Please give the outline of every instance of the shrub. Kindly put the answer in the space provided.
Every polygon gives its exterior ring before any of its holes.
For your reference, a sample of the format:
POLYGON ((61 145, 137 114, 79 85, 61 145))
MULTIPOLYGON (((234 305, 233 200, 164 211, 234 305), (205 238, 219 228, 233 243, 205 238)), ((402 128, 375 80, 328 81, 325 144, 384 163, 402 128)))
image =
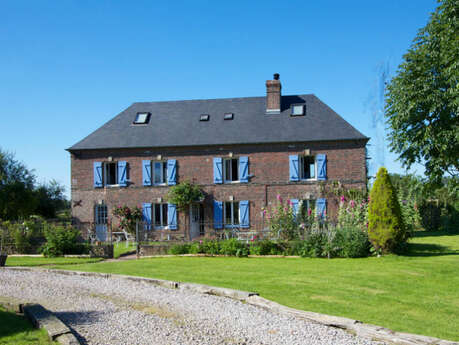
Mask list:
POLYGON ((209 240, 205 239, 202 243, 201 245, 202 247, 203 253, 211 255, 216 255, 220 253, 220 245, 218 241, 214 240, 209 240))
POLYGON ((336 255, 339 257, 349 257, 347 258, 365 257, 369 255, 370 245, 367 233, 359 228, 355 227, 345 227, 337 230, 334 238, 334 244, 337 250, 336 255))
POLYGON ((173 255, 187 254, 191 251, 190 250, 191 245, 187 243, 182 243, 184 244, 176 244, 170 247, 169 252, 169 253, 173 255))
POLYGON ((327 250, 326 250, 328 242, 327 234, 323 231, 313 231, 308 234, 303 242, 303 245, 299 253, 303 257, 327 257, 327 250))
POLYGON ((268 240, 261 240, 263 241, 253 242, 250 246, 250 254, 257 255, 277 255, 282 252, 281 251, 281 250, 277 244, 278 243, 268 240))
POLYGON ((390 180, 386 169, 382 166, 378 171, 377 176, 370 193, 370 199, 368 215, 369 222, 368 229, 368 235, 371 242, 376 250, 381 250, 384 252, 393 252, 406 241, 406 232, 396 194, 390 180))
POLYGON ((121 228, 134 235, 136 231, 136 222, 142 220, 142 212, 139 207, 135 207, 131 208, 127 206, 123 206, 119 205, 113 209, 113 214, 119 221, 120 228, 121 228))
POLYGON ((249 255, 248 254, 248 247, 245 243, 241 242, 236 239, 228 239, 230 240, 225 240, 220 242, 220 253, 224 255, 236 256, 240 257, 249 255))
POLYGON ((268 220, 269 225, 272 236, 278 238, 285 240, 291 240, 299 238, 298 226, 291 202, 288 200, 284 203, 280 195, 277 195, 278 202, 276 207, 272 208, 271 210, 267 210, 263 209, 263 212, 266 216, 268 220))
POLYGON ((89 245, 81 242, 79 242, 80 232, 76 229, 69 227, 57 226, 51 225, 45 226, 45 236, 47 241, 42 248, 42 252, 45 256, 52 257, 64 255, 69 254, 84 254, 89 252, 89 245))

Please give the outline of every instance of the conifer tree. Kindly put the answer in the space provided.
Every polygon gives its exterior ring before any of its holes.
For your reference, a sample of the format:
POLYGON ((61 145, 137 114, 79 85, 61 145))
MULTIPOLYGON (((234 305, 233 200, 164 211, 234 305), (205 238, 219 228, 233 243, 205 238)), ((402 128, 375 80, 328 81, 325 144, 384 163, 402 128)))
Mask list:
POLYGON ((369 214, 368 235, 371 242, 375 248, 384 252, 394 252, 407 239, 406 232, 401 213, 400 207, 395 190, 392 185, 386 168, 381 167, 378 171, 376 178, 370 193, 369 214))

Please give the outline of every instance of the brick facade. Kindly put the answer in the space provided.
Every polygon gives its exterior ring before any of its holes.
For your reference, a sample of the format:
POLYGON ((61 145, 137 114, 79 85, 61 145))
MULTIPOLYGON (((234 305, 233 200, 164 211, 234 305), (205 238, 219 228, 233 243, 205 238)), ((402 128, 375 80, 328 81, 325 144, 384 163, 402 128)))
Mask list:
MULTIPOLYGON (((75 222, 94 222, 94 206, 102 201, 108 206, 109 219, 111 216, 113 207, 120 205, 140 206, 145 202, 155 203, 160 197, 164 202, 169 186, 142 186, 142 160, 156 160, 159 154, 162 159, 177 159, 177 182, 188 180, 201 186, 206 195, 204 202, 204 220, 210 229, 213 220, 213 200, 230 201, 231 196, 235 201, 246 200, 250 202, 250 219, 251 229, 264 222, 261 208, 274 204, 278 194, 285 198, 305 199, 309 198, 314 199, 322 197, 318 181, 289 182, 289 154, 304 154, 305 150, 310 150, 310 155, 327 154, 327 184, 331 181, 339 181, 345 185, 354 188, 366 188, 366 163, 365 150, 366 140, 352 140, 346 141, 314 142, 290 144, 246 145, 163 148, 151 148, 71 151, 71 176, 72 212, 75 222), (213 157, 219 157, 249 156, 249 183, 213 184, 213 157), (113 161, 124 161, 128 162, 129 182, 128 187, 114 187, 94 188, 93 163, 97 161, 107 162, 110 156, 113 161)), ((177 238, 186 237, 185 228, 185 212, 178 212, 178 230, 168 231, 177 238)), ((327 213, 331 218, 336 215, 337 201, 329 199, 327 203, 327 213)))

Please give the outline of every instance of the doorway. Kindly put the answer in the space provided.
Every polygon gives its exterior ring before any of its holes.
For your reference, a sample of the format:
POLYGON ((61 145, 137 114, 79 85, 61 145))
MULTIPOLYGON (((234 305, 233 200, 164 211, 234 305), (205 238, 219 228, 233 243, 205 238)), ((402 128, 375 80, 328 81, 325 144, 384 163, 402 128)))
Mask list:
POLYGON ((198 204, 194 204, 190 205, 190 240, 192 240, 197 237, 204 235, 203 212, 203 206, 204 205, 196 203, 198 204))
POLYGON ((102 203, 95 206, 95 219, 96 239, 99 241, 106 241, 107 237, 107 220, 108 216, 107 207, 106 205, 102 203))

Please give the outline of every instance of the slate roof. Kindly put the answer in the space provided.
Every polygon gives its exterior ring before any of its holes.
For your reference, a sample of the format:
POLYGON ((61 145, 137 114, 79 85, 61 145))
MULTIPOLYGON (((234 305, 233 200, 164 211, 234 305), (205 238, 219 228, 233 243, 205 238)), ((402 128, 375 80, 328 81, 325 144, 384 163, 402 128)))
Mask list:
POLYGON ((282 96, 282 110, 280 114, 266 114, 266 97, 229 98, 225 99, 195 100, 155 102, 136 102, 85 138, 68 149, 69 151, 95 149, 190 146, 267 143, 275 143, 342 140, 369 140, 314 95, 282 96), (290 116, 290 105, 304 103, 306 107, 306 116, 290 116), (145 125, 133 125, 137 112, 151 112, 149 123, 145 125), (210 121, 199 121, 201 114, 210 114, 210 121), (225 113, 234 113, 234 120, 223 119, 225 113))

